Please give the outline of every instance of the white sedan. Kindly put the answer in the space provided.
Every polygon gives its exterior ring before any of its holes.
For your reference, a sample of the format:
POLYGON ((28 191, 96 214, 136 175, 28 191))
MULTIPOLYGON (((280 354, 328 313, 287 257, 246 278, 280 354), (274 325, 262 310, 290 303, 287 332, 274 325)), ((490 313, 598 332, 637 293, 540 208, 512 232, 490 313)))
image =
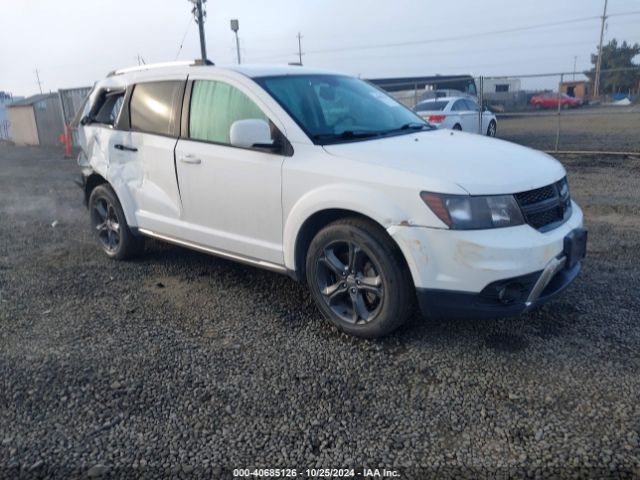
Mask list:
POLYGON ((482 128, 478 129, 479 115, 480 107, 476 101, 470 98, 462 97, 445 97, 443 98, 430 99, 419 102, 414 108, 416 112, 429 123, 438 128, 445 128, 470 132, 475 133, 484 132, 487 136, 495 137, 497 129, 497 120, 495 115, 487 109, 482 114, 482 128))

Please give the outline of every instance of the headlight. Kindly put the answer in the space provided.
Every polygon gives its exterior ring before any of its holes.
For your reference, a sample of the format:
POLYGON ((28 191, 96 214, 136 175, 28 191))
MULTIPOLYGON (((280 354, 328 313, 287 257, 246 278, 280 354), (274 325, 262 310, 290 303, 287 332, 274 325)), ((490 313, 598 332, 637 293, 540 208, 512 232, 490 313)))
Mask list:
POLYGON ((513 195, 483 196, 451 195, 422 192, 421 197, 434 214, 452 229, 464 230, 497 228, 521 225, 524 221, 521 211, 513 195))

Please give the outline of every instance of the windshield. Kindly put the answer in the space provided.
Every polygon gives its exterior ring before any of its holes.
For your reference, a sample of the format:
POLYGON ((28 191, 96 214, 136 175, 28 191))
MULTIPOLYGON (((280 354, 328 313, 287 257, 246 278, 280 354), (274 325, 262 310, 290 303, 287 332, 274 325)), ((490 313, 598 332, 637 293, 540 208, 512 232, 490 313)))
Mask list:
POLYGON ((431 128, 426 122, 410 110, 379 89, 359 79, 347 76, 321 74, 323 75, 294 75, 259 78, 255 79, 291 116, 316 144, 326 144, 360 140, 390 135, 409 133, 418 130, 431 128))

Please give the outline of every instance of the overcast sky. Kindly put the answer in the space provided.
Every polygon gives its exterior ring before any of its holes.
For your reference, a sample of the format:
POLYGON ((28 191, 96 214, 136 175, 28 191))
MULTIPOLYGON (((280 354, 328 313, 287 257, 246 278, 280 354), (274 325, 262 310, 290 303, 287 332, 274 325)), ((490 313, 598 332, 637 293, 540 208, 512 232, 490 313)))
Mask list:
MULTIPOLYGON (((285 63, 297 60, 297 32, 302 32, 303 64, 310 66, 327 68, 368 78, 419 75, 467 73, 478 75, 503 75, 571 71, 577 55, 577 70, 590 68, 590 54, 596 50, 600 21, 596 17, 602 14, 604 0, 459 0, 455 1, 415 0, 209 0, 206 5, 208 15, 205 25, 209 58, 218 63, 235 63, 235 40, 228 23, 231 18, 239 18, 242 61, 254 63, 285 63)), ((113 69, 137 64, 139 54, 147 63, 197 58, 199 54, 198 31, 190 12, 191 4, 188 0, 3 0, 0 15, 0 89, 22 96, 38 93, 35 69, 39 70, 43 91, 89 85, 113 69)), ((640 0, 609 0, 606 41, 612 38, 640 43, 640 0)))

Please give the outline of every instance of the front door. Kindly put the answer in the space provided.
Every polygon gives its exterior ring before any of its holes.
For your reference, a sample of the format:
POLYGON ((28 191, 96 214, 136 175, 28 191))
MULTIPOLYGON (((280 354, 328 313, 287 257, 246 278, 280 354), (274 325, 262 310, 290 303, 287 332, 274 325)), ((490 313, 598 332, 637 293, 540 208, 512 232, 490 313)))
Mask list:
POLYGON ((230 146, 229 135, 230 127, 234 121, 244 119, 263 119, 270 122, 275 136, 277 130, 251 93, 239 85, 234 85, 226 81, 208 80, 194 80, 191 92, 188 125, 188 137, 179 139, 176 151, 176 166, 183 213, 186 240, 222 251, 280 265, 284 264, 282 246, 281 173, 284 156, 280 153, 272 153, 257 149, 230 146))

